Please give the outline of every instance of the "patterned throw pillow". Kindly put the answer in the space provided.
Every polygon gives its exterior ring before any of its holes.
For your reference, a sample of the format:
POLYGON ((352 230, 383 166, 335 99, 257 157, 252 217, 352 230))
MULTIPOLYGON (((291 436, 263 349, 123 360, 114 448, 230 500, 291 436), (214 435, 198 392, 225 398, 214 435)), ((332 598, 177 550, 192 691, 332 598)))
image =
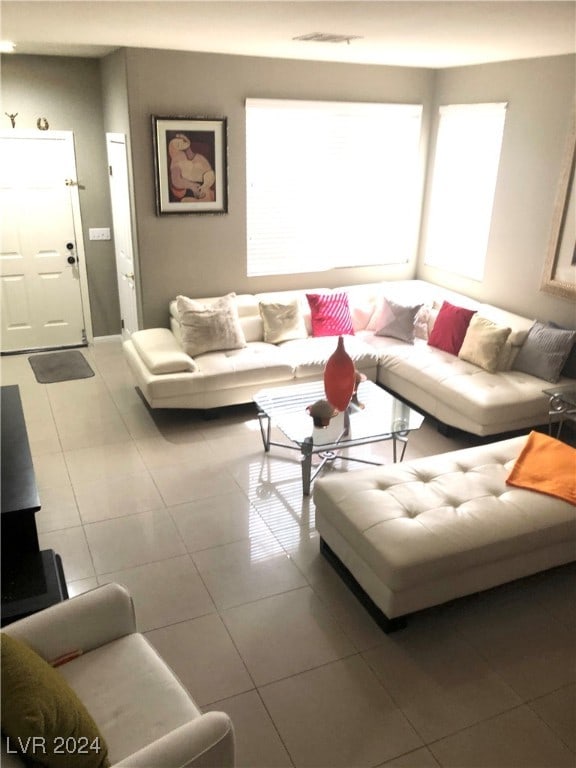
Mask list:
POLYGON ((312 333, 314 337, 326 336, 355 335, 349 307, 347 293, 330 293, 328 294, 306 294, 311 311, 312 333))
MULTIPOLYGON (((561 376, 563 377, 576 378, 576 342, 572 347, 572 348, 567 358, 561 371, 561 376)), ((548 325, 553 328, 564 330, 574 330, 572 329, 568 329, 553 322, 549 322, 548 325)))
POLYGON ((513 365, 513 369, 524 372, 555 384, 559 380, 562 370, 576 340, 576 331, 553 328, 544 323, 536 321, 530 330, 527 338, 520 350, 513 365))
POLYGON ((212 302, 205 303, 182 296, 177 296, 176 303, 181 329, 181 336, 183 348, 191 358, 209 351, 230 350, 246 347, 246 340, 239 320, 234 293, 231 293, 212 302))
POLYGON ((415 338, 418 338, 427 341, 429 336, 431 313, 433 309, 432 305, 427 304, 423 304, 417 314, 414 321, 414 332, 415 338))
POLYGON ((431 332, 428 341, 429 345, 455 355, 458 355, 466 334, 471 318, 477 311, 453 305, 445 300, 441 307, 431 332))

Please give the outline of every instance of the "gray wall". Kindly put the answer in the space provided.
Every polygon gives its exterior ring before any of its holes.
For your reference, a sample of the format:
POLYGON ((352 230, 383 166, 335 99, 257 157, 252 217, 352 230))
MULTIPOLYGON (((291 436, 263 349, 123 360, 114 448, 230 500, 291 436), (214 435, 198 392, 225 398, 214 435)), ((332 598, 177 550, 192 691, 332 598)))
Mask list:
POLYGON ((416 253, 411 263, 395 267, 342 269, 319 273, 256 278, 246 277, 246 226, 244 102, 247 97, 268 97, 308 99, 421 103, 429 105, 432 95, 434 72, 420 69, 303 62, 209 54, 132 49, 127 51, 127 77, 129 86, 130 126, 144 326, 167 325, 167 302, 180 292, 197 297, 221 294, 233 290, 239 293, 281 288, 327 286, 415 276, 416 253), (228 123, 229 213, 222 215, 156 215, 151 115, 227 117, 228 123))
POLYGON ((544 293, 539 289, 564 146, 574 102, 576 56, 568 56, 435 71, 418 69, 320 63, 125 48, 101 60, 27 56, 2 56, 2 112, 18 112, 17 128, 35 128, 38 116, 47 116, 52 129, 75 131, 80 193, 94 335, 119 333, 120 322, 112 242, 90 242, 87 238, 88 227, 111 226, 104 131, 126 133, 129 141, 134 186, 135 246, 139 259, 141 289, 140 306, 142 327, 167 324, 167 301, 181 291, 194 296, 295 287, 334 286, 340 284, 418 276, 527 315, 575 325, 573 303, 544 293), (428 136, 432 108, 444 102, 509 101, 503 149, 485 277, 482 283, 458 278, 422 265, 422 256, 409 264, 378 269, 362 267, 313 274, 258 278, 246 278, 245 212, 244 101, 247 96, 336 100, 419 102, 425 105, 424 139, 428 136), (151 115, 220 116, 228 117, 229 214, 215 216, 187 215, 155 216, 151 115))
POLYGON ((52 130, 74 131, 74 135, 91 313, 94 336, 102 336, 119 333, 120 319, 113 241, 88 241, 89 227, 111 227, 111 218, 101 95, 100 64, 93 59, 15 55, 4 55, 2 59, 1 83, 3 128, 10 129, 10 122, 3 112, 17 113, 16 129, 35 129, 38 117, 46 117, 52 130))
MULTIPOLYGON (((481 283, 423 265, 423 247, 418 266, 418 276, 526 316, 554 321, 571 326, 576 325, 575 302, 553 296, 540 290, 540 282, 548 247, 555 200, 576 95, 576 55, 563 56, 443 70, 438 72, 435 99, 436 104, 487 102, 508 102, 502 150, 484 278, 481 283)), ((435 117, 432 139, 437 127, 435 117)))
MULTIPOLYGON (((108 133, 121 134, 125 136, 126 143, 129 183, 134 188, 130 128, 130 120, 129 85, 127 75, 127 49, 121 49, 104 58, 101 62, 102 92, 102 103, 104 130, 108 133)), ((140 272, 137 233, 137 213, 133 196, 131 200, 131 214, 132 246, 134 257, 134 267, 137 311, 140 329, 144 327, 142 318, 141 277, 140 272)))
POLYGON ((102 83, 102 105, 104 131, 129 135, 130 127, 128 85, 126 69, 126 49, 121 49, 103 58, 100 62, 100 67, 102 83))

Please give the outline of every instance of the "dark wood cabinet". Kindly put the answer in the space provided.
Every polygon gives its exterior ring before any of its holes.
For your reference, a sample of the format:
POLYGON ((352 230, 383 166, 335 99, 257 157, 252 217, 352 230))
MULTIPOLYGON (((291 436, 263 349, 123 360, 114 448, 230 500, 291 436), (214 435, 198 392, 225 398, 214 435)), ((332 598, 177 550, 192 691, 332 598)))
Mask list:
POLYGON ((68 597, 61 558, 51 549, 40 551, 35 516, 41 507, 18 385, 1 386, 1 435, 0 442, 1 464, 1 497, 0 504, 1 518, 1 623, 4 625, 43 609, 68 597))

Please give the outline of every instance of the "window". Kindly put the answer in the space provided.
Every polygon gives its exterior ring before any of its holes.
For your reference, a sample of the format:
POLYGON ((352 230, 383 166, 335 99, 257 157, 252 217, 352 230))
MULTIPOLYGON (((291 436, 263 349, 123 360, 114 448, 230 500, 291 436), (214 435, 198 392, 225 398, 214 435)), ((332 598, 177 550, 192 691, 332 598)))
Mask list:
POLYGON ((443 269, 477 280, 482 280, 483 276, 501 148, 506 108, 506 104, 475 104, 471 105, 453 105, 441 107, 435 155, 425 249, 425 264, 443 269))
POLYGON ((247 182, 247 232, 248 276, 319 271, 348 266, 375 265, 406 262, 414 255, 417 241, 421 195, 420 141, 421 105, 403 105, 265 100, 248 99, 246 104, 247 182))

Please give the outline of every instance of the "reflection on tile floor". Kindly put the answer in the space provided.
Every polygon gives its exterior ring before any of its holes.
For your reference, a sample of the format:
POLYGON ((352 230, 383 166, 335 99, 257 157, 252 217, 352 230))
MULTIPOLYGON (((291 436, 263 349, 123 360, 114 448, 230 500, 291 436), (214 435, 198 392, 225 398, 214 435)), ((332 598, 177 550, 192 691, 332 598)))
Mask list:
MULTIPOLYGON (((384 636, 319 554, 312 500, 302 497, 298 452, 275 447, 265 455, 253 407, 224 408, 213 421, 191 411, 151 412, 136 392, 118 341, 102 341, 83 351, 97 375, 93 379, 38 385, 24 355, 1 358, 2 384, 19 384, 43 507, 37 517, 41 545, 61 553, 71 596, 112 580, 124 584, 134 596, 139 626, 192 692, 203 710, 221 709, 230 713, 237 732, 237 765, 246 768, 395 766, 399 768, 464 767, 495 768, 557 768, 576 765, 576 566, 570 565, 417 614, 402 632, 384 636)), ((473 445, 470 436, 444 437, 428 419, 410 438, 406 459, 473 445)), ((389 463, 391 444, 375 444, 357 449, 362 458, 389 463)), ((336 461, 326 472, 359 471, 363 465, 336 461)))

